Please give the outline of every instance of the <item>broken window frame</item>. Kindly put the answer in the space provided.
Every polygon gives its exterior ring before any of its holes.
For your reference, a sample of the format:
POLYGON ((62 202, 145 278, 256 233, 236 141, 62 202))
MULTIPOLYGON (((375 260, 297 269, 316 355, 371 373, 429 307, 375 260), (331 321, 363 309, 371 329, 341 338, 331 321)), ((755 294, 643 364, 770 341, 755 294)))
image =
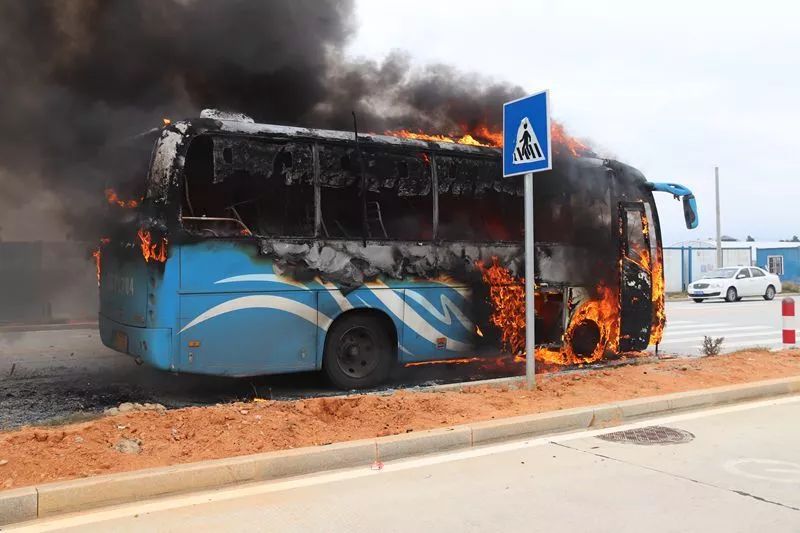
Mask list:
MULTIPOLYGON (((315 212, 307 235, 275 234, 264 234, 247 225, 240 214, 234 208, 231 216, 197 216, 185 213, 185 206, 192 208, 190 180, 185 163, 184 165, 179 187, 179 200, 178 221, 183 231, 193 235, 201 234, 204 238, 215 239, 243 239, 254 238, 296 241, 306 241, 315 238, 317 216, 315 212), (207 222, 212 225, 190 229, 184 221, 195 223, 207 222), (238 233, 233 233, 224 226, 237 228, 238 233)), ((308 151, 306 155, 311 157, 307 162, 311 181, 299 177, 296 184, 304 184, 312 186, 311 197, 306 200, 314 213, 317 204, 315 196, 316 191, 314 157, 314 142, 307 139, 278 138, 254 135, 228 134, 217 132, 208 132, 193 136, 187 145, 186 160, 193 143, 204 137, 211 141, 211 169, 210 184, 218 184, 230 179, 234 179, 234 174, 219 178, 216 173, 216 152, 218 147, 216 139, 224 138, 226 142, 238 139, 248 142, 265 143, 277 148, 273 164, 284 147, 299 146, 308 151)))
MULTIPOLYGON (((494 158, 477 155, 457 154, 437 152, 430 152, 434 191, 434 235, 433 240, 440 243, 451 242, 465 242, 486 244, 489 243, 493 244, 522 245, 524 236, 521 236, 517 239, 499 240, 486 238, 482 239, 469 238, 463 239, 446 239, 441 237, 440 232, 441 215, 440 200, 440 176, 439 161, 444 158, 464 160, 481 161, 489 164, 493 162, 494 158)), ((495 179, 490 182, 486 182, 486 190, 490 189, 497 193, 503 192, 510 197, 517 198, 522 206, 524 196, 497 190, 497 184, 504 180, 501 170, 495 179)), ((502 163, 498 156, 497 161, 498 166, 502 169, 502 163)), ((514 187, 509 180, 507 189, 514 187)), ((453 183, 459 180, 454 179, 453 183)))
MULTIPOLYGON (((326 234, 323 213, 324 208, 322 194, 324 187, 322 186, 321 151, 325 149, 342 149, 349 150, 353 158, 363 157, 364 161, 356 159, 354 173, 360 185, 359 197, 363 203, 368 197, 360 195, 374 192, 375 179, 367 163, 381 156, 391 159, 427 159, 431 161, 433 152, 415 147, 411 148, 401 147, 388 147, 382 144, 360 142, 361 146, 359 151, 354 142, 318 142, 314 143, 315 163, 315 191, 317 219, 315 223, 315 238, 333 241, 351 241, 360 240, 364 243, 378 241, 384 241, 408 243, 431 243, 435 241, 436 213, 436 183, 432 163, 428 164, 429 172, 428 194, 412 195, 421 198, 431 197, 431 210, 427 222, 431 223, 432 230, 430 239, 420 237, 413 239, 381 238, 371 234, 369 221, 364 218, 369 206, 362 206, 361 230, 357 238, 333 237, 326 234)), ((393 179, 398 181, 397 185, 385 188, 399 193, 399 180, 406 179, 401 176, 394 176, 393 179)), ((396 194, 397 199, 402 198, 401 194, 396 194)), ((421 163, 423 170, 426 164, 421 163)), ((386 223, 384 220, 384 231, 386 223)))
MULTIPOLYGON (((364 242, 385 240, 395 242, 422 243, 467 242, 520 245, 522 240, 501 241, 486 239, 443 239, 440 235, 440 199, 438 159, 444 157, 448 158, 478 160, 488 163, 493 162, 494 158, 478 154, 463 154, 455 152, 425 149, 419 147, 389 146, 381 143, 361 142, 361 151, 365 159, 371 155, 384 153, 390 156, 405 157, 418 157, 414 154, 423 154, 429 161, 431 208, 431 237, 427 239, 403 240, 390 238, 384 239, 370 237, 365 231, 366 224, 362 214, 362 232, 349 238, 325 236, 323 223, 321 151, 326 147, 331 147, 356 151, 355 143, 351 141, 327 140, 300 137, 296 138, 251 135, 229 134, 217 132, 210 132, 193 136, 189 144, 204 135, 212 138, 221 136, 254 140, 272 144, 300 144, 310 147, 313 194, 313 230, 309 236, 287 235, 263 235, 248 226, 238 217, 200 217, 185 213, 184 203, 191 203, 185 200, 191 189, 191 184, 187 185, 189 178, 184 170, 179 187, 180 200, 179 221, 184 231, 194 235, 201 234, 203 230, 192 229, 183 224, 182 220, 205 220, 233 224, 247 234, 202 235, 207 238, 227 238, 234 239, 261 238, 292 241, 325 240, 338 241, 353 241, 360 240, 364 242)), ((355 171, 362 183, 369 176, 362 174, 360 162, 355 171)), ((501 180, 502 176, 498 175, 497 180, 501 180)), ((489 187, 495 187, 493 182, 489 187)), ((516 196, 509 192, 509 196, 516 196)))

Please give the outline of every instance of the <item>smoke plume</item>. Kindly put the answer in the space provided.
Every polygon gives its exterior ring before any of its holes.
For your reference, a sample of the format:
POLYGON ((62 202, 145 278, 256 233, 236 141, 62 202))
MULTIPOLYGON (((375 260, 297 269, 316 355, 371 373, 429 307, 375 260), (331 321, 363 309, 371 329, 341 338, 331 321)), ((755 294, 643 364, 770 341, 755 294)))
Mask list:
MULTIPOLYGON (((245 112, 261 122, 345 129, 352 128, 351 110, 358 113, 361 130, 378 132, 392 128, 421 129, 447 133, 484 123, 498 128, 502 103, 522 94, 521 88, 497 83, 438 64, 418 69, 400 52, 381 62, 347 59, 342 51, 355 30, 353 0, 73 0, 62 2, 30 0, 0 2, 0 116, 0 212, 24 217, 27 209, 40 211, 29 223, 12 225, 19 233, 42 234, 48 225, 76 238, 95 238, 96 213, 103 205, 103 187, 131 174, 122 161, 110 168, 96 165, 95 157, 108 145, 161 124, 162 117, 179 118, 197 115, 201 108, 212 107, 245 112)), ((0 215, 0 227, 10 224, 0 215)))

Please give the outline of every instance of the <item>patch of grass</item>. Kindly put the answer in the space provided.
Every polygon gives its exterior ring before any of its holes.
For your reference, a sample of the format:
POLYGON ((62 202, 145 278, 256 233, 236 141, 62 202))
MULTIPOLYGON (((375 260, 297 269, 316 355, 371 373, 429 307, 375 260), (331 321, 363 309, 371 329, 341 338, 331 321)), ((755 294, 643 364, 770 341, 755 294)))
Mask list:
POLYGON ((782 283, 783 292, 796 293, 800 292, 800 283, 788 281, 782 283))
POLYGON ((688 297, 688 293, 684 292, 670 292, 672 293, 667 293, 666 292, 665 297, 667 300, 671 300, 684 299, 688 297))
POLYGON ((734 355, 747 353, 768 354, 772 352, 771 348, 764 346, 754 346, 752 347, 744 348, 736 350, 725 355, 734 355))

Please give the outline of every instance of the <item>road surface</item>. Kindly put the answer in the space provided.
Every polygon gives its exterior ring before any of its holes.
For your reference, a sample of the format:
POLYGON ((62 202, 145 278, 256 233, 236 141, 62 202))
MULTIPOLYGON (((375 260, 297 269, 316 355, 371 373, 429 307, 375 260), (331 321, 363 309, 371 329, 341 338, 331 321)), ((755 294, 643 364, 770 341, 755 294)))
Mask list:
MULTIPOLYGON (((168 408, 211 404, 257 397, 279 399, 342 394, 327 383, 319 373, 309 373, 236 379, 184 374, 178 375, 135 364, 133 358, 103 347, 96 329, 65 329, 40 331, 0 331, 0 431, 25 424, 74 420, 126 402, 161 403, 168 408)), ((395 369, 391 381, 384 389, 399 385, 410 386, 493 378, 507 375, 508 368, 481 368, 465 365, 431 365, 419 367, 395 369)), ((524 365, 519 365, 520 372, 524 373, 524 365)))
MULTIPOLYGON (((207 404, 258 397, 275 399, 338 394, 316 373, 241 379, 235 379, 173 374, 135 365, 132 358, 112 351, 101 344, 97 331, 91 328, 41 331, 0 331, 0 430, 25 424, 69 419, 77 413, 95 413, 124 402, 155 402, 170 407, 207 404)), ((661 352, 698 357, 703 336, 725 337, 723 351, 737 350, 749 346, 779 346, 781 321, 779 301, 752 300, 735 303, 700 303, 679 301, 667 303, 667 327, 661 352)), ((477 363, 473 365, 440 365, 396 369, 392 384, 419 385, 483 379, 508 375, 510 369, 477 363)), ((524 374, 524 365, 519 365, 518 371, 524 374)))
POLYGON ((667 323, 663 341, 659 348, 663 352, 694 356, 700 355, 704 336, 723 337, 722 352, 729 352, 751 347, 777 348, 781 346, 782 317, 781 312, 781 295, 774 300, 747 299, 740 302, 708 301, 699 304, 689 300, 668 302, 666 307, 667 313, 667 323))
POLYGON ((500 531, 515 532, 551 531, 668 532, 701 531, 750 532, 754 531, 795 532, 800 528, 800 425, 786 422, 800 419, 800 396, 722 408, 645 421, 636 426, 658 426, 689 433, 686 443, 642 445, 601 440, 598 436, 633 426, 578 433, 389 463, 380 472, 369 467, 156 500, 36 522, 37 530, 138 532, 143 531, 282 531, 286 532, 429 531, 500 531))

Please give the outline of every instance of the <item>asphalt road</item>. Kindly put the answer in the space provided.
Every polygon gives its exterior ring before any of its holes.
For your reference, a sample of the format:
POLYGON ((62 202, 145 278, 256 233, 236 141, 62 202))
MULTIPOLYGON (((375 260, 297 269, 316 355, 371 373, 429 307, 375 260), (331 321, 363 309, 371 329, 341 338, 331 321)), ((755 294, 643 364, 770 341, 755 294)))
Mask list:
POLYGON ((754 347, 776 348, 781 346, 782 336, 781 295, 774 300, 766 301, 761 298, 746 299, 740 302, 708 301, 699 304, 689 300, 667 302, 667 323, 663 341, 659 348, 663 352, 694 356, 700 355, 704 335, 714 338, 725 337, 720 349, 723 353, 754 347))
MULTIPOLYGON (((257 397, 279 399, 338 394, 316 373, 237 379, 171 374, 135 364, 132 358, 117 353, 103 346, 95 329, 53 329, 42 331, 10 331, 0 329, 0 430, 31 423, 56 422, 78 418, 127 402, 151 402, 173 407, 208 404, 257 397)), ((703 336, 724 337, 723 352, 754 346, 779 347, 781 322, 780 301, 746 300, 738 303, 675 301, 667 303, 667 326, 660 352, 691 356, 699 356, 703 336)), ((413 386, 501 377, 515 372, 524 373, 524 367, 495 366, 476 363, 468 365, 437 365, 397 369, 387 389, 400 386, 413 386)))
POLYGON ((597 438, 632 426, 544 438, 386 464, 381 471, 369 467, 156 500, 35 522, 37 531, 221 531, 226 530, 328 532, 383 531, 550 531, 669 532, 702 531, 749 532, 753 531, 796 532, 800 526, 800 426, 786 422, 800 419, 800 396, 654 419, 636 425, 686 431, 687 443, 636 445, 597 438))
MULTIPOLYGON (((307 373, 249 378, 224 378, 184 374, 178 375, 135 364, 133 358, 103 347, 96 329, 54 329, 43 331, 0 331, 0 431, 25 424, 78 420, 124 402, 160 403, 170 408, 194 405, 205 405, 256 397, 280 399, 342 394, 326 382, 319 373, 307 373)), ((379 390, 501 377, 509 374, 509 368, 474 365, 431 365, 409 368, 396 367, 389 384, 379 390)), ((524 366, 518 365, 518 371, 524 373, 524 366)))

